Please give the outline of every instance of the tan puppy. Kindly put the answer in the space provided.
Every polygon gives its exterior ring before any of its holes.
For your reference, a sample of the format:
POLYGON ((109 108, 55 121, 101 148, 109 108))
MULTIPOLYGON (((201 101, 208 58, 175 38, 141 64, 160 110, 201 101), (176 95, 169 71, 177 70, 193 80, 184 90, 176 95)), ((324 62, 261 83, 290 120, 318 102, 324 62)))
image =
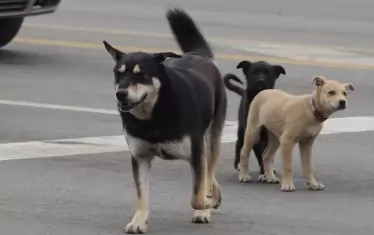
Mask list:
POLYGON ((245 182, 250 181, 249 168, 249 153, 255 143, 257 143, 260 131, 263 126, 267 129, 269 140, 267 147, 263 153, 264 171, 264 175, 260 175, 259 181, 270 183, 279 183, 280 181, 275 175, 272 169, 273 158, 279 147, 281 149, 282 161, 282 176, 281 191, 291 192, 295 190, 293 179, 292 166, 292 154, 294 146, 298 143, 299 145, 302 168, 309 190, 322 190, 326 187, 315 180, 312 168, 311 157, 313 143, 321 131, 324 121, 333 113, 347 108, 347 90, 354 90, 353 84, 347 84, 332 80, 326 80, 323 76, 318 76, 313 79, 315 85, 315 89, 312 94, 300 95, 292 95, 277 89, 264 90, 257 95, 250 106, 245 133, 244 145, 241 150, 240 161, 239 182, 245 182))

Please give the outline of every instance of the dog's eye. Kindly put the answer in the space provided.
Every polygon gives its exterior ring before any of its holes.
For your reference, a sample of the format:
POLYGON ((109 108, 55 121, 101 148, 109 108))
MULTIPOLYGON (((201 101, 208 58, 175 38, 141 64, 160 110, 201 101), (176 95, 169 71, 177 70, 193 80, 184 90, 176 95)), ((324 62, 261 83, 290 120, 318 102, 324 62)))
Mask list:
POLYGON ((343 94, 345 96, 347 96, 347 92, 344 91, 343 94))
POLYGON ((334 91, 329 91, 328 94, 331 95, 335 95, 337 93, 334 91))

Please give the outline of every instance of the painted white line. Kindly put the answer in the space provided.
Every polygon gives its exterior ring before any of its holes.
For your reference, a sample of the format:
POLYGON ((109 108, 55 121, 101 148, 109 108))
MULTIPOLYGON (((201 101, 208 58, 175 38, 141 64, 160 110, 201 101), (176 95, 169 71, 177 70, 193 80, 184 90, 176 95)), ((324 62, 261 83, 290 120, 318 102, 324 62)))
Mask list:
MULTIPOLYGON (((34 141, 14 143, 6 143, 0 144, 0 161, 21 159, 40 158, 77 155, 116 152, 129 151, 123 134, 118 136, 86 137, 85 138, 65 139, 56 140, 34 141)), ((321 134, 323 135, 355 132, 374 131, 374 117, 368 117, 362 116, 360 117, 336 118, 327 120, 321 134)), ((228 121, 224 128, 222 143, 228 143, 236 141, 236 133, 237 127, 236 122, 228 121)))
MULTIPOLYGON (((36 158, 64 156, 113 152, 127 151, 128 147, 123 136, 122 135, 117 136, 89 137, 82 138, 38 141, 12 143, 6 143, 0 144, 0 161, 5 160, 36 158)), ((358 116, 356 117, 333 118, 326 120, 321 135, 329 134, 348 133, 356 132, 374 131, 374 117, 370 116, 358 116)), ((37 103, 19 101, 5 100, 0 100, 0 104, 52 109, 72 111, 96 113, 114 115, 119 115, 116 110, 99 109, 71 106, 37 103)), ((237 121, 226 121, 223 132, 222 143, 236 142, 237 121)))
MULTIPOLYGON (((87 137, 81 138, 63 139, 55 140, 33 141, 13 143, 6 143, 0 144, 0 161, 9 160, 52 157, 91 154, 115 152, 128 151, 128 146, 123 135, 117 136, 87 137)), ((224 132, 221 143, 226 143, 231 142, 236 139, 236 123, 234 124, 229 122, 224 128, 224 132)))
POLYGON ((348 133, 363 132, 374 131, 374 117, 372 116, 355 116, 355 117, 333 118, 326 120, 324 127, 321 133, 322 134, 331 134, 348 133))
MULTIPOLYGON (((374 117, 370 116, 359 116, 355 117, 333 118, 327 120, 324 125, 324 130, 323 128, 322 134, 338 133, 347 132, 353 132, 370 131, 374 130, 374 117)), ((116 110, 100 109, 83 107, 62 105, 51 104, 30 102, 10 100, 0 100, 0 104, 27 107, 41 108, 61 110, 71 111, 86 112, 104 114, 114 115, 118 115, 118 111, 116 110)), ((237 121, 232 121, 226 120, 225 125, 225 131, 226 135, 234 136, 236 135, 237 121)))
MULTIPOLYGON (((322 133, 333 133, 350 132, 354 132, 369 131, 374 130, 374 117, 368 116, 358 116, 356 117, 334 118, 329 119, 325 122, 324 127, 322 133)), ((30 102, 10 100, 0 100, 0 104, 9 105, 28 107, 42 108, 51 109, 71 111, 85 112, 105 114, 114 115, 118 115, 118 110, 99 109, 82 107, 74 106, 61 105, 41 103, 30 102)), ((225 123, 225 127, 226 133, 231 133, 232 136, 236 132, 236 128, 237 122, 227 120, 225 123)))
MULTIPOLYGON (((50 104, 43 103, 27 102, 23 101, 7 100, 0 100, 0 104, 27 107, 42 108, 49 109, 64 110, 69 111, 86 112, 104 114, 115 115, 119 115, 118 110, 100 109, 83 107, 73 106, 62 105, 50 104)), ((236 126, 237 121, 227 121, 226 120, 225 125, 232 126, 236 126)))
POLYGON ((69 111, 88 112, 94 113, 109 114, 114 114, 118 115, 118 111, 116 110, 99 109, 82 107, 72 106, 61 105, 51 104, 42 103, 28 102, 23 101, 7 100, 0 100, 0 104, 18 106, 28 107, 43 108, 50 109, 65 110, 69 111))
POLYGON ((103 137, 90 137, 71 139, 67 139, 39 141, 34 141, 14 143, 10 143, 0 144, 0 161, 9 160, 52 157, 90 154, 114 152, 127 151, 128 149, 124 136, 105 136, 103 137))

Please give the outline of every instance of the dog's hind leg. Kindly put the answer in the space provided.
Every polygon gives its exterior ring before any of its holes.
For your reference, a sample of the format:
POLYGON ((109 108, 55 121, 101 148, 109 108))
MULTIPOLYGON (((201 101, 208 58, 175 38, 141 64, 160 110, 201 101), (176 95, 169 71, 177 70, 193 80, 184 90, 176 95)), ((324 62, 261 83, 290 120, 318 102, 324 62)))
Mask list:
POLYGON ((204 210, 212 208, 212 198, 208 196, 209 187, 208 183, 207 170, 208 172, 207 146, 206 139, 199 135, 191 137, 191 142, 192 151, 190 163, 192 169, 193 177, 193 191, 191 201, 191 207, 196 210, 204 210))
POLYGON ((308 139, 305 141, 299 143, 299 147, 300 153, 301 163, 305 179, 306 179, 309 191, 310 190, 324 190, 325 186, 321 183, 318 183, 315 178, 313 173, 311 159, 312 152, 312 148, 315 138, 316 137, 311 137, 313 138, 308 139))
MULTIPOLYGON (((201 182, 200 183, 205 185, 203 190, 200 191, 200 193, 204 193, 203 197, 213 198, 212 195, 213 194, 212 189, 212 182, 210 161, 210 140, 208 136, 204 136, 204 144, 203 148, 204 153, 203 158, 207 159, 206 160, 205 163, 206 169, 205 167, 206 176, 204 177, 205 183, 201 182)), ((210 208, 208 209, 195 209, 192 219, 193 224, 194 223, 209 223, 211 218, 211 210, 210 208)), ((191 200, 197 200, 197 198, 193 199, 191 200)), ((201 195, 202 194, 198 194, 198 196, 201 195)))
POLYGON ((238 180, 243 183, 251 180, 251 178, 249 174, 249 156, 250 152, 253 147, 254 144, 258 141, 260 133, 260 128, 251 123, 247 125, 247 126, 244 137, 244 141, 243 146, 241 150, 239 168, 239 173, 238 180))
POLYGON ((243 144, 245 129, 244 127, 239 126, 238 128, 237 135, 237 139, 235 147, 235 153, 234 168, 237 170, 239 170, 240 154, 241 149, 243 145, 243 144))
POLYGON ((254 152, 258 163, 260 168, 260 175, 263 175, 264 173, 263 155, 266 148, 267 148, 267 144, 268 140, 266 133, 268 131, 264 128, 261 128, 260 135, 258 143, 254 144, 253 149, 254 152))
MULTIPOLYGON (((222 198, 220 187, 217 181, 216 176, 216 169, 220 158, 221 150, 221 141, 223 129, 225 122, 227 103, 227 99, 223 89, 223 94, 217 102, 216 110, 210 127, 205 137, 207 145, 207 175, 208 191, 208 195, 212 197, 212 208, 218 209, 221 204, 222 198)), ((210 223, 211 209, 205 210, 195 210, 193 221, 196 223, 201 222, 206 223, 210 223)))
POLYGON ((264 174, 259 176, 259 181, 261 182, 265 182, 275 184, 280 182, 279 178, 276 176, 274 170, 272 166, 274 160, 274 156, 279 147, 280 143, 275 135, 268 131, 267 130, 268 142, 268 143, 266 148, 263 154, 264 174))
MULTIPOLYGON (((254 145, 253 149, 259 165, 260 169, 260 175, 263 175, 264 173, 264 169, 263 156, 265 152, 266 146, 267 148, 268 138, 268 132, 266 128, 264 127, 261 128, 259 143, 258 141, 258 143, 254 145)), ((274 170, 273 168, 274 174, 276 174, 275 168, 274 170)))
POLYGON ((218 120, 214 120, 212 124, 211 136, 210 144, 211 154, 209 157, 208 171, 208 175, 212 180, 212 196, 214 201, 213 202, 213 208, 217 209, 221 204, 222 197, 221 194, 220 187, 216 179, 216 169, 220 158, 221 152, 221 145, 222 145, 221 141, 224 123, 224 118, 220 117, 218 120))
POLYGON ((148 227, 149 207, 149 178, 151 167, 151 162, 154 157, 139 157, 139 158, 132 156, 132 167, 133 175, 135 183, 137 196, 136 202, 135 204, 136 210, 131 222, 126 225, 125 229, 125 233, 132 234, 141 234, 145 233, 148 227))

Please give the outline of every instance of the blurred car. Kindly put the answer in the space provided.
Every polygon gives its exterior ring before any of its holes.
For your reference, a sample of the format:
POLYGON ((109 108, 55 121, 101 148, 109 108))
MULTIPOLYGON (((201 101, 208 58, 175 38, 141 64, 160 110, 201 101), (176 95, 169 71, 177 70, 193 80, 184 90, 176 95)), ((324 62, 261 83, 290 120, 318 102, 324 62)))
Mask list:
POLYGON ((25 17, 30 16, 37 15, 41 15, 55 12, 59 5, 61 0, 0 0, 0 48, 6 45, 13 40, 13 39, 18 33, 23 23, 25 17))

